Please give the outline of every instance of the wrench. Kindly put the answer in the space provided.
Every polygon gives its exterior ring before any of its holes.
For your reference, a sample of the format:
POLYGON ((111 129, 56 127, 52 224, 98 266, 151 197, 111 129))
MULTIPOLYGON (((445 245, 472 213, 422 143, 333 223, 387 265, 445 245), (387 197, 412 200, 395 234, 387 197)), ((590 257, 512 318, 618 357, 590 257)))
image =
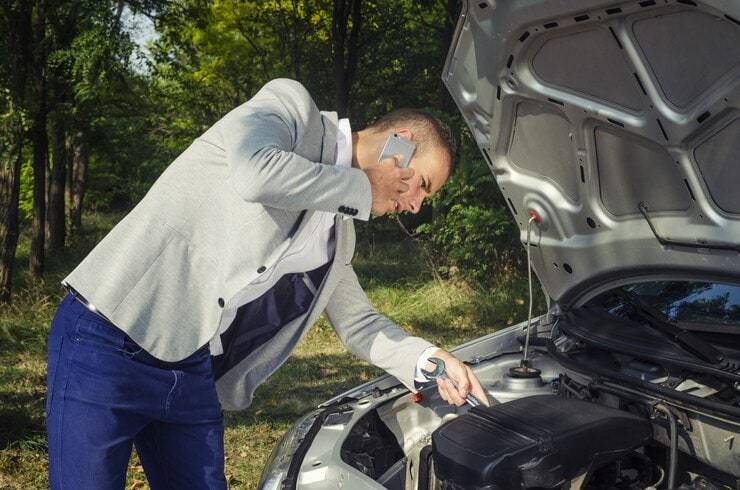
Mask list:
MULTIPOLYGON (((433 380, 444 379, 449 380, 457 390, 458 386, 457 383, 446 374, 446 368, 443 360, 435 357, 431 357, 427 360, 435 365, 435 368, 431 371, 424 369, 421 370, 422 374, 428 378, 433 380)), ((465 397, 465 400, 470 406, 475 407, 481 405, 481 402, 472 394, 468 393, 465 397)))

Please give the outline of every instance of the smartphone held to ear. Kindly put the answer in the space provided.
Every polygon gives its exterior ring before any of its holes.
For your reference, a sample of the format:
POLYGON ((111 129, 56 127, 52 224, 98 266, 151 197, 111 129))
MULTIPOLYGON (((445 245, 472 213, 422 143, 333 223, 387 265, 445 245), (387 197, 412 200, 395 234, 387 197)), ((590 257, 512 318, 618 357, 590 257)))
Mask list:
POLYGON ((401 157, 398 165, 403 168, 407 168, 414 153, 416 146, 416 144, 404 138, 393 132, 388 138, 381 152, 379 160, 383 160, 397 155, 401 157))

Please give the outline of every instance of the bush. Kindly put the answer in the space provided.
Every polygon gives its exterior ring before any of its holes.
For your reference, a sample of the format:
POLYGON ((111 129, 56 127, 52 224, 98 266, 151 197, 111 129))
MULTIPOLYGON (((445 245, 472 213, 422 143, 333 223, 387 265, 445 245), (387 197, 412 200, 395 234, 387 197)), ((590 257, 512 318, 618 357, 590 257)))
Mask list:
POLYGON ((415 231, 427 237, 440 255, 440 272, 447 275, 459 274, 466 278, 485 284, 497 283, 500 276, 508 276, 514 268, 522 265, 522 253, 518 235, 518 228, 505 204, 491 172, 484 162, 478 149, 469 137, 468 131, 464 129, 459 154, 459 162, 448 182, 432 199, 433 213, 432 220, 417 227, 415 231))

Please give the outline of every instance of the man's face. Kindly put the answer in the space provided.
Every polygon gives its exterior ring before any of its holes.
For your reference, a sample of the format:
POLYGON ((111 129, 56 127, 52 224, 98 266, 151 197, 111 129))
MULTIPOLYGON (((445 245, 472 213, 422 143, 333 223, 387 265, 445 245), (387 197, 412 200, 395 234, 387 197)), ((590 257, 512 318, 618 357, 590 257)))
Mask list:
POLYGON ((451 164, 449 154, 442 148, 434 146, 416 152, 410 161, 409 168, 414 168, 414 176, 405 182, 409 185, 409 190, 402 194, 396 205, 395 212, 407 211, 417 214, 421 208, 424 199, 433 195, 447 180, 451 164))

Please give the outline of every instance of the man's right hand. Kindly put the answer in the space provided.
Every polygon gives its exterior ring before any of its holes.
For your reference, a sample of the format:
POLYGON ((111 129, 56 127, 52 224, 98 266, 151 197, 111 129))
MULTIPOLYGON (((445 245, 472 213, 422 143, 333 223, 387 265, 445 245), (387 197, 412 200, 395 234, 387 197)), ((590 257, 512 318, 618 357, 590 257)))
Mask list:
POLYGON ((376 216, 380 216, 395 210, 396 204, 401 194, 409 190, 409 185, 404 181, 411 178, 414 174, 414 170, 410 168, 402 168, 398 166, 401 157, 396 156, 382 160, 376 164, 368 166, 363 169, 367 176, 371 186, 372 202, 371 213, 376 216))

